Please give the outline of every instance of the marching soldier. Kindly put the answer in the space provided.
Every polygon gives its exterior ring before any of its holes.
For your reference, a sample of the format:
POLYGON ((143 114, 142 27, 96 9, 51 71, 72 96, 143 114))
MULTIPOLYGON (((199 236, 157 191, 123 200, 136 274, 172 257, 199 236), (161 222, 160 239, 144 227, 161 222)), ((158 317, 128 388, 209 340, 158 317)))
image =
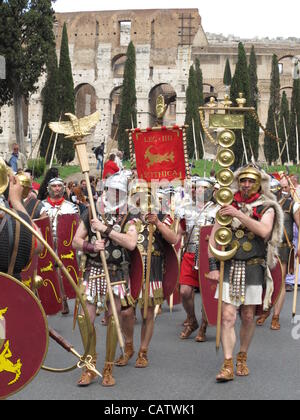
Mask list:
MULTIPOLYGON (((269 184, 269 176, 251 164, 235 172, 235 179, 237 192, 234 196, 233 204, 224 206, 220 211, 221 216, 234 218, 231 224, 234 239, 228 251, 234 248, 238 249, 235 255, 231 260, 225 262, 224 283, 223 287, 222 326, 221 338, 225 362, 216 378, 217 382, 226 382, 234 379, 233 353, 236 342, 235 327, 238 309, 241 315, 240 342, 240 351, 237 356, 236 375, 241 376, 249 376, 249 370, 247 364, 247 353, 252 340, 255 329, 255 319, 256 305, 261 305, 264 280, 269 273, 267 266, 271 268, 275 266, 277 247, 281 241, 283 216, 281 208, 270 193, 269 184)), ((215 233, 221 227, 216 221, 209 241, 210 245, 209 254, 209 278, 216 281, 221 277, 217 261, 211 252, 217 253, 215 237, 215 233)), ((265 296, 268 297, 268 289, 265 296)))
MULTIPOLYGON (((82 216, 82 221, 74 237, 73 246, 87 255, 87 260, 84 280, 84 284, 86 301, 91 321, 94 325, 97 310, 108 310, 106 349, 106 355, 102 385, 106 387, 115 386, 115 380, 113 376, 113 369, 117 342, 116 325, 112 315, 110 302, 106 302, 107 289, 105 277, 99 252, 105 250, 108 269, 119 316, 122 309, 134 306, 134 301, 130 295, 129 284, 129 271, 130 257, 127 251, 132 251, 136 248, 137 240, 136 219, 127 214, 127 186, 128 178, 124 171, 110 177, 106 182, 106 190, 102 197, 102 201, 97 205, 98 220, 91 219, 88 208, 82 216), (102 241, 97 240, 96 231, 101 233, 102 241)), ((86 369, 78 382, 78 386, 88 386, 96 378, 95 373, 86 369)), ((87 335, 85 328, 84 316, 79 314, 78 321, 79 327, 83 342, 87 342, 87 335)), ((97 357, 96 346, 96 334, 95 329, 89 353, 93 358, 93 363, 96 364, 97 357)))
MULTIPOLYGON (((289 268, 294 266, 294 262, 289 260, 291 257, 293 261, 293 254, 294 250, 293 245, 293 226, 294 221, 299 229, 300 208, 299 203, 296 203, 291 196, 290 186, 286 178, 284 178, 279 182, 275 180, 273 182, 275 190, 277 184, 277 197, 284 214, 284 224, 282 240, 281 244, 279 246, 279 257, 282 264, 282 270, 284 282, 289 268)), ((280 330, 280 326, 279 319, 282 308, 284 304, 286 293, 285 287, 282 287, 278 301, 275 305, 271 325, 271 330, 280 330)), ((269 315, 271 311, 270 310, 263 313, 257 320, 257 325, 262 326, 269 315)))
MULTIPOLYGON (((192 177, 192 199, 188 206, 178 207, 180 213, 180 217, 185 220, 185 230, 186 240, 185 249, 181 266, 180 281, 180 293, 183 305, 187 315, 187 319, 184 323, 184 328, 180 335, 181 340, 187 339, 199 326, 195 315, 194 298, 194 289, 199 287, 199 274, 198 270, 199 246, 199 238, 201 226, 212 225, 214 222, 216 214, 220 207, 213 200, 213 193, 214 183, 210 180, 206 178, 192 177)), ((206 331, 208 324, 205 314, 202 308, 202 320, 200 328, 196 338, 196 342, 206 342, 206 331)))
MULTIPOLYGON (((78 214, 78 209, 76 205, 64 199, 64 190, 65 192, 64 181, 60 178, 52 178, 48 183, 47 192, 48 190, 48 196, 43 202, 44 208, 41 213, 45 212, 49 216, 52 228, 54 243, 55 249, 56 247, 57 225, 58 215, 74 214, 78 214)), ((60 281, 62 296, 63 294, 63 309, 62 314, 69 314, 69 309, 66 295, 63 288, 62 281, 60 281)))
MULTIPOLYGON (((174 221, 169 215, 158 213, 149 213, 149 208, 147 203, 139 202, 138 197, 143 198, 147 201, 149 198, 149 191, 144 190, 137 185, 130 192, 131 195, 135 195, 137 208, 129 209, 136 214, 139 209, 138 243, 138 247, 141 253, 145 267, 142 288, 138 300, 139 305, 143 319, 141 330, 141 338, 140 347, 135 365, 136 368, 145 368, 149 365, 148 356, 148 350, 154 332, 155 314, 155 307, 160 305, 164 302, 163 282, 165 270, 171 271, 175 267, 168 266, 164 257, 166 252, 166 248, 167 244, 176 244, 180 238, 172 228, 174 221), (151 223, 154 227, 154 233, 151 242, 150 235, 151 223), (149 267, 147 265, 149 250, 151 254, 151 263, 149 267), (147 269, 149 277, 149 286, 147 283, 147 269), (145 304, 147 308, 145 317, 145 304)), ((115 364, 120 367, 126 366, 134 354, 134 333, 135 319, 133 307, 122 313, 122 326, 125 339, 125 356, 120 357, 115 364)), ((156 199, 152 194, 152 204, 156 205, 156 210, 160 207, 156 199)), ((176 285, 176 273, 174 279, 176 285)))

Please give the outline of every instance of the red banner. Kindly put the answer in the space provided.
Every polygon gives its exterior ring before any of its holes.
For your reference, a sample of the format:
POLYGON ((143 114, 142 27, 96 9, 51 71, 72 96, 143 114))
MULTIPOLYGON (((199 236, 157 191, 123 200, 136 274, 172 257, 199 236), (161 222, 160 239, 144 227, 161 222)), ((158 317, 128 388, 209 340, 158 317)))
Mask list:
POLYGON ((175 126, 172 128, 162 127, 159 129, 148 129, 144 131, 137 129, 132 132, 132 136, 135 150, 137 170, 139 178, 149 182, 153 180, 166 180, 170 181, 175 180, 184 180, 186 176, 186 172, 183 137, 183 128, 175 126))

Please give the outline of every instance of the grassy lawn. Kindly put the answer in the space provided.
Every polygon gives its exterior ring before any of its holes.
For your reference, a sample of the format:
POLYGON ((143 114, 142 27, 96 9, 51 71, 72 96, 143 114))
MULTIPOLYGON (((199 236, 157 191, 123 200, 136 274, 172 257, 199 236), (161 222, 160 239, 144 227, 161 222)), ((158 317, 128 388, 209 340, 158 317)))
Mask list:
MULTIPOLYGON (((201 176, 209 176, 211 168, 216 169, 216 173, 221 167, 215 162, 201 160, 193 162, 192 175, 197 174, 201 176)), ((60 176, 64 179, 73 174, 81 173, 80 166, 56 166, 59 170, 60 176)), ((270 173, 284 171, 287 169, 283 166, 276 166, 268 167, 265 164, 264 169, 270 173)), ((300 174, 300 166, 294 165, 289 167, 290 174, 294 174, 296 173, 300 174)), ((130 162, 125 160, 124 164, 125 168, 130 169, 130 162)), ((40 183, 43 180, 43 176, 35 180, 40 183)))
MULTIPOLYGON (((63 179, 67 178, 69 176, 74 174, 81 173, 80 166, 61 166, 55 165, 55 167, 57 167, 59 171, 60 177, 63 179)), ((44 177, 45 176, 42 176, 36 180, 39 184, 40 183, 43 181, 44 177)))

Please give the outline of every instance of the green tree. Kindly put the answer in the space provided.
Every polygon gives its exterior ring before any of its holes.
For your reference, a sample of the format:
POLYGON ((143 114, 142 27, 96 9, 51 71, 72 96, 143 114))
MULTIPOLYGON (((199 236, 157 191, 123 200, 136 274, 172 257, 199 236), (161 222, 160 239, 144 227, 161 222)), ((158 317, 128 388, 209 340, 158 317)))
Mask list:
POLYGON ((24 137, 24 131, 22 107, 22 102, 23 98, 28 99, 31 94, 37 91, 39 78, 44 71, 49 49, 54 43, 53 29, 54 13, 50 0, 2 0, 0 3, 0 55, 4 56, 6 60, 6 80, 0 80, 0 105, 14 103, 16 139, 22 152, 25 152, 24 137))
POLYGON ((198 99, 198 104, 199 106, 203 106, 204 104, 203 85, 203 74, 200 66, 200 62, 198 58, 195 61, 195 74, 197 87, 198 99))
MULTIPOLYGON (((239 96, 239 93, 243 93, 244 97, 246 100, 246 106, 249 106, 250 93, 249 82, 249 76, 248 69, 247 58, 245 50, 243 43, 239 43, 238 48, 238 60, 233 78, 232 79, 230 93, 231 100, 234 104, 239 96)), ((233 148, 235 155, 235 167, 241 166, 243 161, 245 163, 243 143, 242 142, 242 132, 236 132, 236 142, 233 148)), ((251 155, 250 140, 250 118, 247 114, 245 117, 245 127, 243 131, 244 136, 247 155, 248 159, 249 159, 251 155)))
MULTIPOLYGON (((278 59, 277 55, 273 54, 272 61, 271 79, 270 92, 270 97, 268 113, 268 117, 266 127, 270 132, 275 134, 278 130, 280 107, 280 77, 279 72, 278 59)), ((279 157, 278 152, 278 146, 276 141, 265 134, 264 147, 265 156, 269 164, 276 162, 279 157)))
POLYGON ((127 53, 127 59, 125 64, 123 86, 121 96, 121 105, 119 125, 118 136, 118 144, 119 150, 124 151, 124 158, 127 159, 130 157, 129 146, 129 142, 128 135, 125 129, 131 129, 133 124, 135 128, 137 126, 136 95, 135 79, 136 77, 136 57, 134 44, 131 41, 128 46, 127 53))
POLYGON ((186 111, 185 124, 188 125, 187 132, 187 145, 189 158, 193 158, 195 155, 195 150, 193 130, 193 120, 194 122, 196 146, 199 152, 199 158, 203 158, 203 151, 201 142, 200 137, 200 120, 198 108, 199 94, 198 96, 197 86, 196 73, 192 64, 189 71, 189 75, 188 86, 186 92, 186 111))
POLYGON ((300 132, 300 83, 299 74, 296 74, 294 78, 293 84, 293 88, 291 102, 291 110, 290 117, 289 134, 290 156, 294 163, 297 163, 297 134, 300 142, 299 136, 300 132))
MULTIPOLYGON (((69 121, 69 118, 65 116, 65 113, 75 113, 75 95, 74 86, 71 63, 69 53, 69 47, 67 29, 66 23, 64 23, 62 35, 61 47, 60 51, 59 72, 59 113, 62 121, 67 120, 69 121)), ((65 140, 63 135, 59 135, 57 144, 56 155, 59 162, 63 165, 73 160, 75 155, 75 150, 69 140, 65 140)))
POLYGON ((53 47, 49 49, 49 54, 47 62, 47 77, 46 81, 45 86, 42 92, 43 104, 43 112, 41 128, 40 134, 41 136, 43 131, 43 137, 41 140, 40 153, 44 158, 47 152, 48 146, 51 137, 52 135, 52 139, 48 154, 48 162, 50 159, 54 143, 53 138, 54 135, 48 126, 49 122, 59 120, 59 92, 58 88, 59 84, 58 65, 56 51, 54 44, 53 47))
POLYGON ((224 73, 223 79, 223 83, 224 85, 229 87, 231 85, 232 79, 232 75, 230 65, 229 59, 227 57, 226 61, 224 73))
MULTIPOLYGON (((254 46, 252 46, 250 55, 249 64, 249 106, 254 107, 257 112, 257 105, 259 93, 258 87, 257 66, 257 61, 254 46)), ((255 161, 257 161, 259 153, 259 127, 254 119, 249 119, 249 128, 250 142, 254 157, 255 161)))
POLYGON ((279 137, 282 141, 282 147, 284 147, 284 145, 287 141, 287 146, 285 146, 285 148, 282 154, 282 162, 286 164, 291 156, 290 153, 290 146, 287 131, 289 127, 290 122, 290 118, 289 105, 286 93, 284 90, 282 96, 281 100, 280 115, 279 121, 278 134, 279 137), (288 155, 287 151, 288 153, 289 151, 289 157, 288 155))

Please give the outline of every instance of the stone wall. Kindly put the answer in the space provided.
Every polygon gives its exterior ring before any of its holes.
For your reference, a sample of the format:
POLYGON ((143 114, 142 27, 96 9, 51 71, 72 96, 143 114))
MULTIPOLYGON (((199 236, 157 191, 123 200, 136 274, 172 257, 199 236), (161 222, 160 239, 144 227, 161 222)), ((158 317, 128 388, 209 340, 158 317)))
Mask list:
MULTIPOLYGON (((113 135, 112 128, 117 119, 118 97, 114 94, 120 91, 124 66, 124 58, 129 40, 133 40, 136 50, 136 81, 138 120, 138 127, 148 127, 152 120, 150 113, 154 94, 160 86, 167 86, 176 93, 176 105, 168 118, 168 123, 184 124, 185 115, 185 93, 188 82, 189 68, 197 56, 200 60, 207 96, 213 94, 221 100, 224 96, 223 77, 226 59, 229 57, 232 74, 237 60, 237 39, 210 34, 206 35, 201 24, 201 18, 197 9, 170 9, 166 10, 141 10, 65 13, 56 15, 57 21, 55 28, 58 57, 63 24, 67 23, 70 53, 77 98, 76 109, 80 117, 98 109, 102 119, 88 140, 89 150, 103 140, 107 142, 113 135)), ((283 70, 281 78, 281 87, 287 87, 288 98, 291 94, 293 65, 291 57, 300 54, 300 43, 296 40, 280 40, 273 41, 245 40, 246 49, 248 53, 254 43, 258 61, 258 72, 260 96, 259 115, 264 125, 267 117, 272 56, 275 52, 279 58, 286 57, 282 60, 283 70)), ((34 141, 38 138, 42 113, 41 91, 44 85, 45 76, 39 82, 40 90, 30 98, 28 109, 28 118, 34 141)), ((14 115, 12 107, 3 107, 0 124, 3 128, 3 132, 0 136, 0 147, 3 152, 15 141, 14 132, 14 115)), ((26 144, 30 153, 30 143, 26 144)))

